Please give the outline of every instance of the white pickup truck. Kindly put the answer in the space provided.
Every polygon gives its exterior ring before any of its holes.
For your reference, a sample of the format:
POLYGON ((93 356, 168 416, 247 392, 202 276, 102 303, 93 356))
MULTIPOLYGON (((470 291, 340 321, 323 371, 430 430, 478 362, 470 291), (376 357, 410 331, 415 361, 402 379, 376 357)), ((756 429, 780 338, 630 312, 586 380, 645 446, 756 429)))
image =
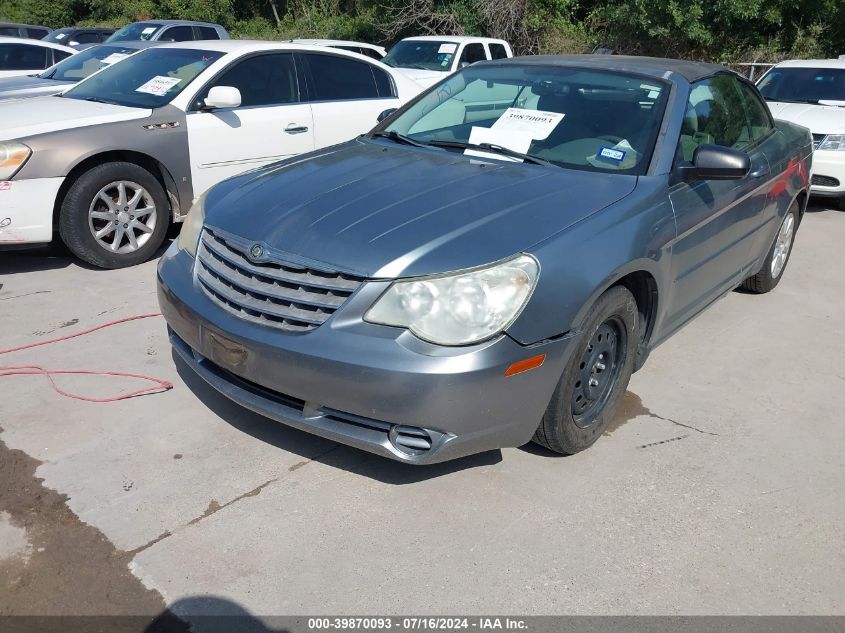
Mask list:
POLYGON ((381 62, 400 70, 418 83, 427 87, 432 85, 463 67, 479 61, 508 58, 514 56, 509 43, 503 40, 489 38, 468 36, 418 36, 403 39, 394 45, 381 62))

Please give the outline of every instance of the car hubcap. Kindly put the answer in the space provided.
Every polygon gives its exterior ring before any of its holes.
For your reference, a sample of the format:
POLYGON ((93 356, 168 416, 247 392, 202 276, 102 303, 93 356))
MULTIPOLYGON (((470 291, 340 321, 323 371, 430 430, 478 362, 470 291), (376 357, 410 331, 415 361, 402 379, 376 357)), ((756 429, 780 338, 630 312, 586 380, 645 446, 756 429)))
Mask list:
POLYGON ((772 278, 778 278, 784 268, 789 255, 794 235, 794 214, 788 213, 779 231, 775 244, 770 270, 772 278))
POLYGON ((619 319, 614 317, 602 323, 593 335, 583 355, 578 367, 578 373, 571 401, 571 411, 576 425, 584 429, 596 422, 614 387, 624 361, 627 334, 624 325, 619 319))
POLYGON ((134 252, 143 247, 149 240, 156 226, 157 214, 152 197, 142 186, 130 181, 117 181, 108 184, 96 194, 89 208, 89 227, 98 244, 110 252, 121 254, 134 252))

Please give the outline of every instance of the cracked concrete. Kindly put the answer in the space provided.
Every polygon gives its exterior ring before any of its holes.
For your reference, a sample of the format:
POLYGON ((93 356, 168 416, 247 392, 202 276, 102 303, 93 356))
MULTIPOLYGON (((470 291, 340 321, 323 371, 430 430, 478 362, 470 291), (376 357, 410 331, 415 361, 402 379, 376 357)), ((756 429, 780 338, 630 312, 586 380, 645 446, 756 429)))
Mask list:
MULTIPOLYGON (((5 361, 150 374, 175 383, 168 393, 102 405, 63 400, 36 377, 0 378, 0 438, 14 455, 21 471, 2 480, 24 482, 11 505, 0 486, 0 506, 18 539, 24 529, 31 559, 16 555, 0 563, 0 613, 131 611, 150 615, 170 604, 183 617, 243 609, 255 614, 461 613, 676 614, 842 614, 845 579, 841 529, 843 523, 845 371, 844 278, 836 265, 845 237, 845 213, 815 209, 801 225, 791 266, 774 294, 758 297, 733 292, 657 350, 632 381, 616 420, 592 450, 563 459, 533 447, 507 449, 429 468, 410 468, 280 426, 229 403, 172 358, 162 321, 150 318, 62 343, 2 357, 5 361)), ((0 349, 32 341, 28 334, 79 319, 61 332, 71 333, 120 317, 155 311, 155 262, 127 270, 93 271, 78 266, 66 257, 1 253, 0 323, 0 349)), ((62 388, 94 395, 119 391, 125 386, 94 377, 59 377, 62 388)))

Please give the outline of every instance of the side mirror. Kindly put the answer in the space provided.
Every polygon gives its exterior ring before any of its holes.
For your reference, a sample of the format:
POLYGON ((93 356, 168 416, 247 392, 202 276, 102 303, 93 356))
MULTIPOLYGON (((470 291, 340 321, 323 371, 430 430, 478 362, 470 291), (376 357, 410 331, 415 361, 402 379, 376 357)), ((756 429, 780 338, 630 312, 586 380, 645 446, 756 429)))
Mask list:
POLYGON ((702 180, 732 180, 744 178, 749 172, 751 168, 751 161, 748 154, 734 149, 715 145, 704 144, 696 148, 693 155, 692 164, 687 163, 681 167, 681 177, 686 182, 702 180))
POLYGON ((377 118, 377 122, 382 122, 396 112, 398 108, 392 108, 385 110, 380 113, 377 118))
POLYGON ((237 107, 241 105, 241 96, 240 92, 237 88, 228 86, 215 86, 210 89, 208 95, 204 100, 204 109, 229 108, 237 107))

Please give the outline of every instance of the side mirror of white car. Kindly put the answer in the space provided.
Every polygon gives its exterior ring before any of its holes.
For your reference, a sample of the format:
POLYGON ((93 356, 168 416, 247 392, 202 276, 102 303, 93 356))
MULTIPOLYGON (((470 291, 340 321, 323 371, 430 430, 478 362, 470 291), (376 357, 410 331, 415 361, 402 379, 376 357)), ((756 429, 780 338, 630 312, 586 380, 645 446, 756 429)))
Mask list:
POLYGON ((204 109, 227 108, 233 108, 241 105, 241 93, 237 88, 228 86, 215 86, 210 89, 208 95, 204 100, 204 109))

